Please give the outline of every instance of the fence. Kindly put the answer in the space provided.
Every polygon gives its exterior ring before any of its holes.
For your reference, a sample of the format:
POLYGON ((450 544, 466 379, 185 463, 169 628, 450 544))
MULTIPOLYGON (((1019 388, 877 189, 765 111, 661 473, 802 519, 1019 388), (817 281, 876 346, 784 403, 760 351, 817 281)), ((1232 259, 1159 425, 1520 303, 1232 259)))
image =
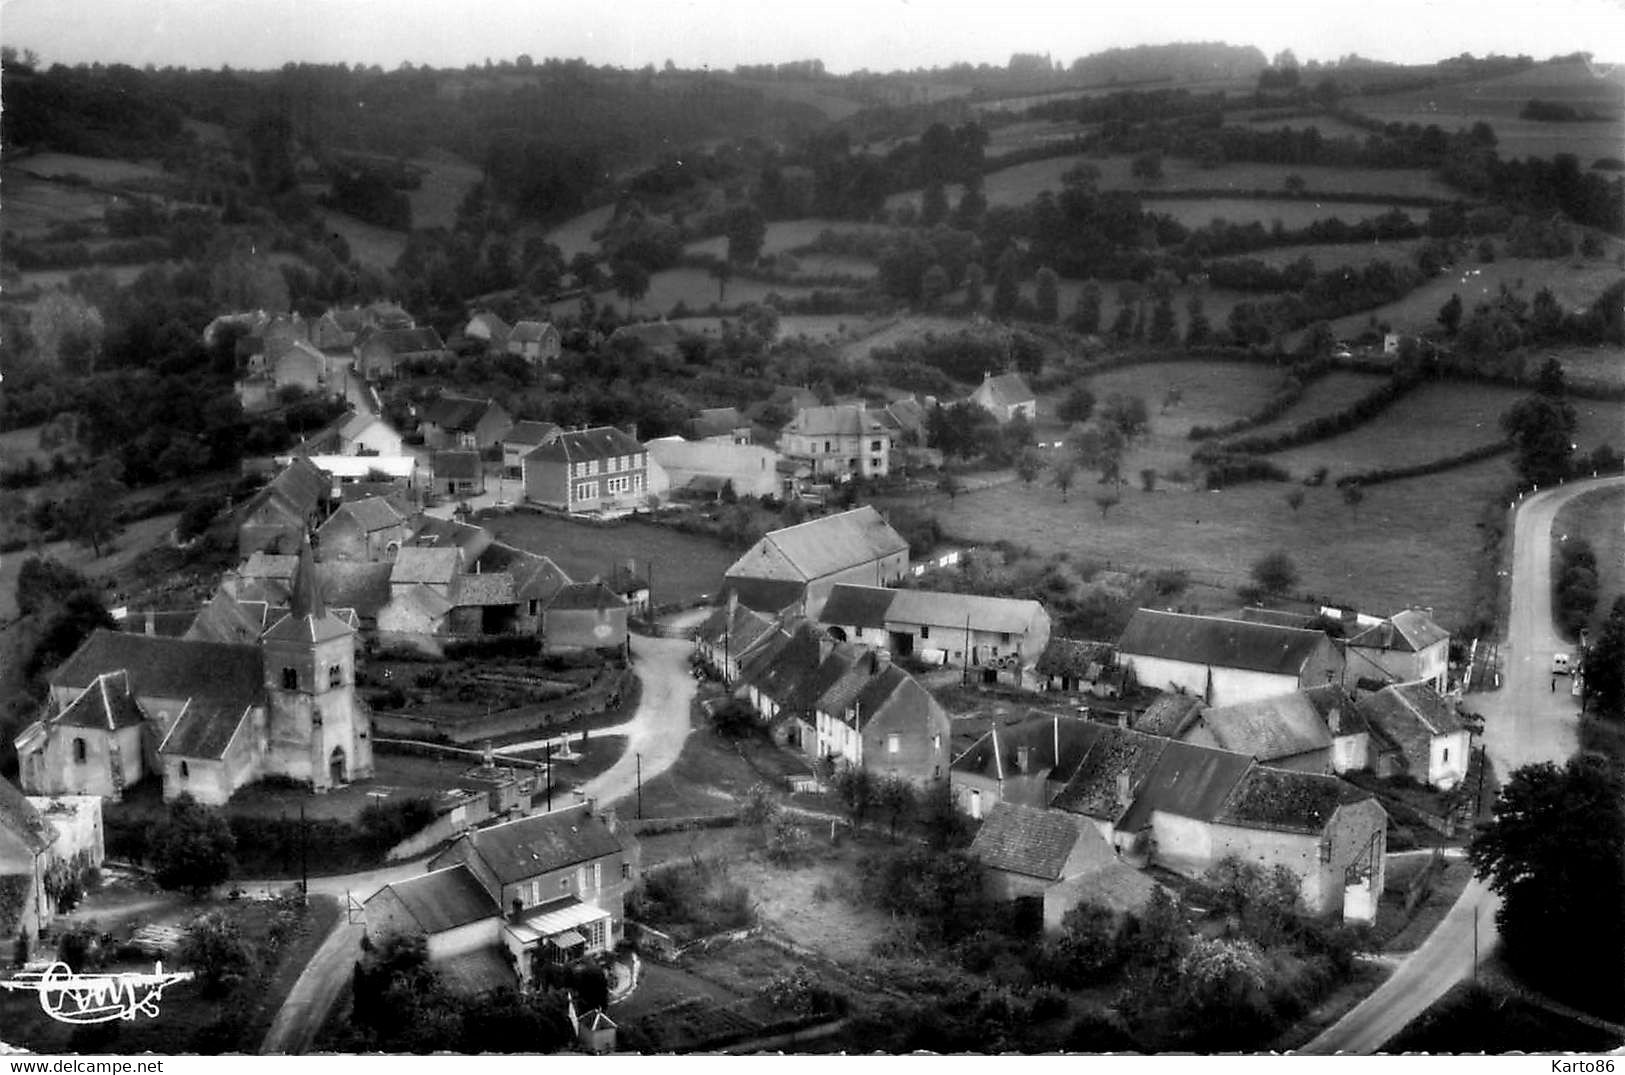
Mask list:
POLYGON ((399 842, 386 852, 385 860, 391 862, 414 858, 476 826, 490 819, 492 815, 490 796, 484 792, 472 792, 422 829, 399 842))

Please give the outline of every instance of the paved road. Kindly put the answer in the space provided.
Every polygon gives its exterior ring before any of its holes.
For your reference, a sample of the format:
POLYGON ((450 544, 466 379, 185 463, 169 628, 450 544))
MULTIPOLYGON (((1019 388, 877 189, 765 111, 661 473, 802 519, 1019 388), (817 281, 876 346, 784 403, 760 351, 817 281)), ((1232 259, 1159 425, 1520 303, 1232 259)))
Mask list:
MULTIPOLYGON (((1503 667, 1501 690, 1468 696, 1466 707, 1485 716, 1485 746, 1501 777, 1522 765, 1543 761, 1563 762, 1575 748, 1579 701, 1568 694, 1569 681, 1563 677, 1552 690, 1551 661, 1554 653, 1572 649, 1559 638, 1552 621, 1550 555, 1553 518, 1564 503, 1587 491, 1625 483, 1623 476, 1567 484, 1526 497, 1515 518, 1510 616, 1506 642, 1501 648, 1503 667)), ((1467 885, 1459 899, 1425 943, 1400 964, 1395 973, 1369 997, 1300 1051, 1313 1054, 1373 1053, 1473 969, 1474 925, 1477 918, 1477 949, 1481 956, 1492 949, 1497 937, 1493 916, 1500 900, 1476 878, 1467 885)))
MULTIPOLYGON (((633 718, 616 729, 628 738, 627 752, 609 769, 582 786, 583 793, 607 805, 635 794, 639 762, 645 781, 664 772, 675 763, 689 732, 690 705, 697 689, 687 664, 692 645, 686 640, 632 636, 632 651, 642 690, 639 707, 633 718)), ((331 932, 294 985, 260 1047, 261 1054, 299 1054, 307 1051, 359 958, 363 926, 346 922, 346 915, 331 932)), ((423 873, 425 858, 368 871, 310 879, 309 892, 337 897, 343 906, 349 897, 362 902, 385 884, 423 873)), ((243 882, 248 889, 262 884, 285 886, 287 882, 243 882)))

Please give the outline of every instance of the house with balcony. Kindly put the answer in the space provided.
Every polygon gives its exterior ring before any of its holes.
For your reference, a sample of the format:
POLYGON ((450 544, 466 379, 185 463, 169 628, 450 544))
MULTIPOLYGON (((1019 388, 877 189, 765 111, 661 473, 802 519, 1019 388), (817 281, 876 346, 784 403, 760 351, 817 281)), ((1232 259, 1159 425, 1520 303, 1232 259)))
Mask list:
POLYGON ((808 464, 815 481, 842 481, 855 477, 883 477, 889 474, 895 434, 893 428, 876 413, 869 412, 863 402, 802 408, 780 433, 779 450, 786 459, 808 464))

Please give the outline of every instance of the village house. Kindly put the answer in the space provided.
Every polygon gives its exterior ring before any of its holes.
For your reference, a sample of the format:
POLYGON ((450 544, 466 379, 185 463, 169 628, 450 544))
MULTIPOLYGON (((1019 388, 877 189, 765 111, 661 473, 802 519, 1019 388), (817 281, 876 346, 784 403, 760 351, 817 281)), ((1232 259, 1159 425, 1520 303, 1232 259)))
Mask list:
POLYGON ((951 778, 955 800, 987 813, 997 801, 1061 811, 1087 818, 1130 866, 1158 866, 1189 877, 1199 877, 1229 854, 1267 868, 1284 865, 1297 878, 1304 907, 1317 914, 1338 914, 1349 921, 1371 921, 1384 884, 1386 813, 1373 796, 1332 776, 1265 767, 1249 756, 1060 715, 1039 715, 1017 726, 996 726, 953 762, 951 778))
POLYGON ((583 430, 566 431, 528 453, 521 462, 525 500, 571 513, 606 512, 628 512, 642 506, 649 493, 649 455, 634 437, 614 427, 606 426, 583 430))
POLYGON ((1083 901, 1121 913, 1139 913, 1159 886, 1144 873, 1124 864, 1091 822, 1074 814, 1002 802, 991 809, 968 850, 987 867, 991 895, 998 899, 1041 898, 1045 932, 1060 932, 1065 914, 1083 901))
POLYGON ((416 914, 401 906, 414 899, 461 908, 459 913, 446 915, 441 933, 460 931, 437 944, 443 952, 495 942, 509 954, 522 989, 533 981, 542 963, 567 964, 593 954, 611 951, 624 935, 625 895, 638 883, 640 846, 618 823, 613 812, 598 812, 591 800, 579 805, 517 819, 463 834, 449 848, 429 860, 430 876, 440 877, 426 892, 378 899, 379 920, 375 925, 372 900, 368 905, 368 930, 408 929, 427 934, 416 914), (485 934, 471 926, 475 921, 467 911, 475 902, 459 869, 474 877, 492 905, 485 934))
POLYGON ((479 399, 443 392, 437 400, 425 406, 420 416, 420 425, 425 445, 433 449, 463 449, 484 450, 499 444, 515 423, 500 403, 490 399, 479 399))
POLYGON ((712 674, 727 684, 733 683, 740 675, 741 661, 776 630, 777 622, 773 617, 756 611, 731 600, 715 610, 696 630, 694 637, 696 658, 712 674))
POLYGON ((866 506, 769 532, 725 572, 725 589, 750 608, 774 614, 794 606, 807 615, 817 617, 834 586, 841 583, 880 586, 894 584, 909 572, 909 545, 872 506, 866 506))
POLYGON ((253 642, 232 644, 97 630, 49 678, 48 712, 15 739, 24 789, 33 793, 117 795, 151 771, 162 771, 165 800, 187 793, 207 804, 222 804, 242 785, 270 774, 307 782, 318 792, 371 774, 370 714, 354 690, 356 628, 330 611, 320 593, 315 562, 307 542, 303 547, 288 611, 253 642))
POLYGON ((330 479, 306 458, 295 457, 237 511, 238 553, 244 558, 259 550, 292 554, 309 531, 320 522, 326 503, 331 497, 330 479))
POLYGON ((551 422, 522 420, 515 423, 503 436, 501 440, 504 472, 507 477, 523 479, 523 458, 539 446, 552 440, 562 432, 560 427, 551 422))
POLYGON ((1447 691, 1450 635, 1431 618, 1431 609, 1412 608, 1396 613, 1389 618, 1350 633, 1344 644, 1349 677, 1354 680, 1371 680, 1382 683, 1427 683, 1440 693, 1447 691))
POLYGON ((779 450, 786 459, 807 463, 816 479, 841 481, 854 477, 883 477, 889 474, 894 435, 889 426, 860 403, 802 408, 784 428, 780 435, 779 450))
POLYGON ((512 330, 511 326, 495 313, 488 311, 480 311, 471 316, 460 332, 461 338, 483 344, 488 354, 506 353, 507 340, 512 330))
POLYGON ((479 452, 471 450, 449 449, 434 452, 431 457, 432 486, 436 493, 452 497, 476 496, 484 493, 486 488, 484 467, 479 452))
POLYGON ((518 601, 513 576, 505 571, 482 571, 477 573, 464 573, 454 576, 448 598, 451 608, 448 621, 449 634, 464 637, 487 635, 510 634, 515 632, 518 601))
POLYGON ((503 350, 508 354, 521 358, 534 366, 545 366, 557 360, 562 351, 562 340, 558 329, 550 323, 531 320, 520 320, 514 325, 504 341, 503 350))
POLYGON ((1036 397, 1019 373, 1009 372, 996 375, 985 371, 983 381, 967 400, 987 411, 1001 424, 1007 423, 1019 416, 1031 423, 1036 417, 1036 397))
POLYGON ((778 468, 781 456, 772 448, 729 440, 685 440, 676 436, 649 441, 646 446, 652 466, 658 466, 665 472, 668 489, 675 494, 692 489, 701 491, 731 486, 737 496, 778 496, 782 483, 778 468))
POLYGON ((1196 694, 1209 706, 1225 706, 1342 680, 1343 661, 1332 641, 1323 632, 1251 623, 1226 618, 1156 611, 1142 608, 1135 612, 1118 643, 1118 660, 1142 686, 1196 694))
POLYGON ((413 361, 441 361, 449 355, 439 334, 432 328, 403 327, 399 328, 369 328, 358 332, 354 346, 356 368, 361 377, 373 382, 395 378, 401 364, 413 361))
POLYGON ((423 586, 449 599, 453 579, 461 572, 466 561, 464 550, 455 546, 425 546, 414 544, 402 547, 396 555, 390 577, 392 597, 418 586, 423 586))
POLYGON ((323 561, 336 560, 369 561, 392 560, 413 531, 412 521, 386 498, 368 498, 340 504, 316 532, 318 554, 323 561))
POLYGON ((1470 731, 1462 722, 1454 705, 1427 682, 1391 685, 1361 698, 1356 709, 1370 727, 1375 774, 1384 778, 1402 774, 1440 790, 1451 790, 1466 776, 1470 759, 1470 731))
POLYGON ((400 433, 381 418, 374 414, 351 413, 343 422, 339 430, 340 454, 363 456, 376 456, 399 457, 404 454, 404 441, 400 433))
POLYGON ((1050 637, 1034 666, 1038 690, 1070 694, 1088 693, 1097 696, 1116 697, 1119 693, 1118 675, 1115 662, 1115 647, 1110 643, 1055 637, 1050 637))
POLYGON ((1307 772, 1339 774, 1369 768, 1369 730, 1353 699, 1337 683, 1227 706, 1201 709, 1193 722, 1174 738, 1244 754, 1273 767, 1307 772))
POLYGON ((474 565, 482 573, 501 572, 513 579, 513 595, 512 630, 518 634, 537 635, 542 633, 544 611, 554 598, 571 580, 550 558, 518 549, 500 542, 492 542, 479 553, 474 565))

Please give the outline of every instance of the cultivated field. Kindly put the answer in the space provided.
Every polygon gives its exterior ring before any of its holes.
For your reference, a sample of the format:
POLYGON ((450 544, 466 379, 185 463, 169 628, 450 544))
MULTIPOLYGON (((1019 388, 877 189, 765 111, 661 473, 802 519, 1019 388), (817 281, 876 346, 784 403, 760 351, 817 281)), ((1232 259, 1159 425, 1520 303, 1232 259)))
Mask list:
POLYGON ((725 572, 743 550, 733 550, 702 536, 687 534, 662 526, 635 521, 603 526, 572 522, 555 516, 524 512, 490 516, 481 521, 499 539, 517 547, 551 557, 572 579, 581 580, 604 574, 632 559, 640 572, 651 572, 655 604, 692 603, 703 594, 717 594, 725 572))
MULTIPOLYGON (((1021 519, 1017 541, 1044 553, 1064 551, 1121 569, 1184 568, 1196 586, 1178 599, 1210 610, 1236 606, 1235 588, 1248 582, 1251 564, 1267 550, 1285 549, 1300 570, 1302 592, 1382 613, 1414 604, 1434 607, 1443 624, 1456 625, 1467 619, 1475 553, 1482 540, 1477 524, 1483 505, 1500 494, 1513 477, 1506 459, 1494 459, 1442 475, 1371 487, 1356 512, 1346 506, 1335 488, 1310 488, 1296 513, 1284 501, 1285 492, 1302 486, 1261 482, 1218 492, 1143 491, 1133 485, 1124 488, 1121 501, 1104 520, 1090 499, 1094 478, 1084 476, 1065 504, 1055 489, 1041 482, 1029 488, 1013 482, 933 501, 931 507, 952 538, 984 543, 1013 537, 1008 520, 1021 519)), ((1143 464, 1137 451, 1124 464, 1131 476, 1143 464)))
MULTIPOLYGON (((1333 476, 1382 467, 1404 466, 1453 455, 1502 439, 1499 416, 1528 393, 1518 388, 1455 382, 1425 385, 1402 398, 1377 418, 1341 436, 1277 453, 1270 457, 1296 475, 1308 475, 1323 465, 1333 476)), ((1621 431, 1625 429, 1625 404, 1581 399, 1572 400, 1580 422, 1575 438, 1581 452, 1589 452, 1603 442, 1621 443, 1621 431)), ((1450 482, 1455 471, 1438 477, 1440 483, 1450 482)))
POLYGON ((71 269, 34 270, 16 273, 15 278, 17 282, 15 297, 22 297, 35 288, 43 291, 66 286, 72 277, 93 271, 110 275, 119 286, 127 286, 148 269, 175 264, 166 262, 141 262, 121 265, 92 265, 71 269))
POLYGON ((1437 315, 1452 294, 1459 294, 1468 316, 1477 304, 1495 299, 1503 285, 1528 302, 1542 288, 1549 288, 1562 307, 1571 311, 1590 304, 1605 290, 1625 277, 1617 265, 1607 261, 1500 258, 1490 263, 1464 262, 1445 274, 1432 279, 1396 302, 1332 321, 1333 331, 1340 336, 1360 333, 1372 320, 1390 325, 1393 331, 1415 333, 1438 328, 1437 315))

